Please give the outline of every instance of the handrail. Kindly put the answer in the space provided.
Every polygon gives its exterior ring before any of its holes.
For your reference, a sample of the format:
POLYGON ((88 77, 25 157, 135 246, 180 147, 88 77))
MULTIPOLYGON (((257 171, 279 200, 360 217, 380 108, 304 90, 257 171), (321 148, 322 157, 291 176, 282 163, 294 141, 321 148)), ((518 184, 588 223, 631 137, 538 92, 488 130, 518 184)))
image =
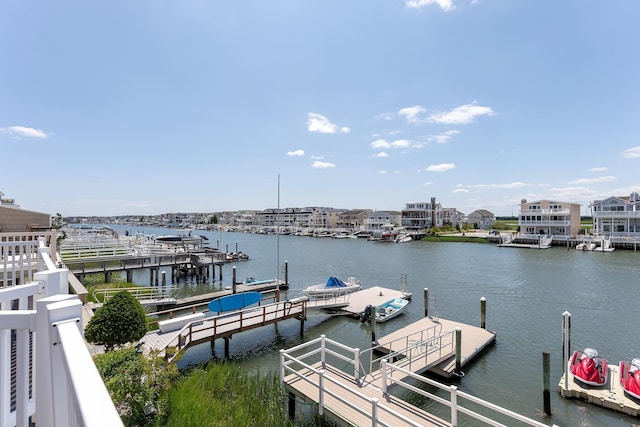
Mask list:
MULTIPOLYGON (((102 425, 117 426, 123 424, 88 351, 82 335, 82 304, 75 295, 69 295, 68 269, 58 268, 51 255, 51 249, 42 233, 31 233, 23 239, 16 232, 10 235, 0 234, 1 265, 5 272, 3 286, 0 290, 0 388, 7 391, 0 398, 0 426, 29 426, 30 418, 35 417, 41 425, 102 425), (14 266, 18 261, 29 266, 19 280, 7 280, 6 271, 15 270, 14 266), (37 235, 37 240, 28 239, 37 235), (12 356, 12 346, 15 350, 12 356)), ((48 235, 50 245, 55 246, 55 233, 48 235)))
MULTIPOLYGON (((287 373, 293 374, 297 378, 318 387, 318 411, 321 416, 324 409, 324 394, 326 393, 339 399, 355 411, 371 418, 373 425, 387 425, 379 419, 378 410, 382 410, 408 423, 418 425, 413 421, 409 420, 386 405, 382 404, 375 398, 370 398, 357 390, 363 385, 359 381, 357 371, 354 377, 354 384, 347 384, 325 375, 327 367, 324 363, 327 354, 333 354, 326 344, 355 353, 353 363, 357 364, 357 357, 369 351, 358 352, 354 349, 327 338, 323 335, 316 339, 285 350, 280 350, 280 380, 283 384, 287 373), (371 412, 361 408, 348 399, 344 399, 341 394, 335 393, 325 387, 325 381, 331 382, 347 392, 366 400, 371 404, 371 412), (305 362, 305 360, 319 353, 322 362, 320 370, 305 362), (319 348, 297 356, 293 355, 312 346, 319 346, 319 348), (313 381, 312 376, 306 375, 307 370, 318 376, 318 381, 313 381), (298 371, 294 366, 298 366, 305 369, 305 374, 298 371)), ((459 398, 465 399, 486 409, 535 427, 546 427, 546 424, 537 421, 469 394, 460 391, 454 386, 449 386, 430 379, 406 369, 397 363, 388 363, 389 354, 380 361, 380 376, 382 383, 382 398, 389 400, 388 388, 394 384, 426 397, 436 402, 450 407, 452 425, 457 425, 458 414, 463 413, 492 426, 502 426, 502 424, 486 415, 474 411, 458 403, 459 398), (449 392, 449 399, 441 397, 406 382, 406 377, 449 392), (393 377, 393 371, 401 372, 401 376, 393 377)), ((417 342, 410 347, 414 350, 426 344, 423 342, 417 342)), ((447 334, 443 334, 426 340, 439 340, 447 334)))

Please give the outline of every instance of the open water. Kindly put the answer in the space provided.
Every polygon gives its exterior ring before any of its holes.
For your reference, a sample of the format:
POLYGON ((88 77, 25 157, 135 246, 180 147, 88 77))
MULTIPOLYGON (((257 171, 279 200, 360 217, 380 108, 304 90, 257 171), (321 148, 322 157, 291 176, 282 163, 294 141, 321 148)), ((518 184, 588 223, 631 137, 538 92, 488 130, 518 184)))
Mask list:
MULTIPOLYGON (((640 252, 617 250, 611 253, 585 252, 559 247, 544 250, 498 247, 492 244, 416 242, 401 244, 370 242, 365 239, 339 239, 197 231, 209 237, 211 245, 234 251, 236 247, 250 256, 252 260, 225 265, 222 284, 217 279, 207 284, 181 283, 184 293, 209 292, 231 283, 233 265, 239 282, 249 275, 257 279, 284 278, 283 265, 288 262, 289 295, 294 296, 308 285, 325 282, 329 275, 354 276, 362 281, 364 287, 377 286, 400 289, 401 275, 406 274, 408 289, 415 295, 405 314, 378 327, 377 336, 382 336, 423 317, 423 289, 429 288, 430 315, 475 325, 480 325, 480 298, 487 298, 487 328, 497 332, 496 345, 490 347, 464 369, 466 374, 457 385, 461 390, 543 422, 563 426, 637 426, 640 420, 573 399, 563 399, 556 390, 562 374, 562 313, 568 311, 572 316, 571 349, 594 348, 612 364, 640 356, 640 339, 638 327, 640 310, 640 252), (551 353, 551 418, 542 418, 543 396, 542 354, 547 351, 551 353)), ((234 336, 230 343, 231 356, 250 369, 278 369, 278 350, 321 335, 354 347, 368 348, 371 339, 370 330, 358 321, 342 316, 316 315, 305 323, 304 338, 299 338, 299 321, 292 320, 234 336)), ((187 351, 181 362, 182 366, 201 362, 213 357, 221 358, 224 347, 220 341, 213 356, 209 344, 201 345, 187 351)), ((176 232, 164 229, 120 227, 115 230, 160 235, 176 232)), ((149 273, 141 273, 133 279, 140 284, 148 284, 149 273)))

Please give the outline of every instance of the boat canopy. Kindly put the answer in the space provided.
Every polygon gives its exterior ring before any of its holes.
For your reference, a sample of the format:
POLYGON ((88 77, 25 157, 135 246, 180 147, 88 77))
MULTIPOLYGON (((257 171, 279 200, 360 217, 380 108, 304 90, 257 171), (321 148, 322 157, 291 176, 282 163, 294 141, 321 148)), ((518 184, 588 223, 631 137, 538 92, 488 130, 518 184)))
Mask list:
POLYGON ((326 283, 325 288, 338 288, 347 287, 347 286, 344 282, 337 278, 333 276, 330 276, 326 283))

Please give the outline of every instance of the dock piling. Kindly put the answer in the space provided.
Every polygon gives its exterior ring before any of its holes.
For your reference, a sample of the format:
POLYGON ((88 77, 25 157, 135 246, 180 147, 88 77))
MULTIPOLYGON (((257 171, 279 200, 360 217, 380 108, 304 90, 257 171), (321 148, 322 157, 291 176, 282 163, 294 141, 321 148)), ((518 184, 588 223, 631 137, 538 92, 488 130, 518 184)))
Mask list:
POLYGON ((428 288, 424 288, 424 316, 425 318, 429 316, 428 297, 428 288))
POLYGON ((550 390, 550 352, 543 352, 543 413, 547 416, 551 416, 550 390))
POLYGON ((461 365, 462 343, 462 331, 460 327, 456 327, 455 330, 456 349, 455 360, 456 358, 455 365, 455 373, 460 376, 461 372, 461 365))
POLYGON ((485 297, 481 297, 480 301, 481 305, 481 322, 480 326, 482 329, 486 329, 486 299, 485 297))
POLYGON ((564 387, 565 391, 569 389, 568 380, 567 361, 568 361, 570 349, 570 342, 571 320, 571 315, 567 310, 563 314, 563 327, 562 331, 563 335, 562 360, 564 377, 565 382, 564 387))
POLYGON ((232 293, 235 294, 236 294, 236 268, 234 265, 232 268, 232 293))

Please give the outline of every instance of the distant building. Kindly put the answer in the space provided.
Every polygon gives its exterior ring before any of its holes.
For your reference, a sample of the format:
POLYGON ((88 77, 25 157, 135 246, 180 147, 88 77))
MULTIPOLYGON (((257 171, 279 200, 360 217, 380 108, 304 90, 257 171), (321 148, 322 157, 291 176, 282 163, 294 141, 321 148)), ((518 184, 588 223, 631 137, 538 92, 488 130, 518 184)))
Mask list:
POLYGON ((366 230, 374 231, 381 230, 386 230, 400 226, 402 222, 402 216, 401 212, 395 211, 372 211, 364 221, 366 230))
POLYGON ((628 197, 612 197, 602 200, 594 201, 591 205, 593 217, 593 229, 595 234, 610 236, 635 236, 640 233, 640 196, 636 191, 628 197))
POLYGON ((438 213, 442 208, 440 204, 436 202, 436 198, 432 197, 430 202, 414 202, 406 203, 405 208, 401 212, 401 225, 406 228, 412 230, 417 230, 426 229, 442 225, 442 221, 439 217, 438 213))
POLYGON ((353 231, 358 231, 363 227, 365 223, 365 219, 371 214, 372 210, 370 209, 351 209, 342 212, 338 214, 337 228, 353 231))
POLYGON ((493 213, 487 210, 480 209, 472 212, 466 217, 466 223, 473 226, 479 229, 488 229, 492 228, 495 223, 495 217, 493 213))
POLYGON ((580 230, 580 204, 559 201, 543 200, 528 202, 526 199, 522 199, 520 209, 518 223, 520 227, 520 233, 533 235, 537 234, 565 236, 576 236, 580 230))
POLYGON ((15 232, 28 232, 35 231, 50 230, 52 226, 52 222, 51 215, 46 213, 41 213, 22 209, 19 205, 15 204, 15 200, 2 197, 3 193, 0 192, 0 232, 4 233, 15 232))

